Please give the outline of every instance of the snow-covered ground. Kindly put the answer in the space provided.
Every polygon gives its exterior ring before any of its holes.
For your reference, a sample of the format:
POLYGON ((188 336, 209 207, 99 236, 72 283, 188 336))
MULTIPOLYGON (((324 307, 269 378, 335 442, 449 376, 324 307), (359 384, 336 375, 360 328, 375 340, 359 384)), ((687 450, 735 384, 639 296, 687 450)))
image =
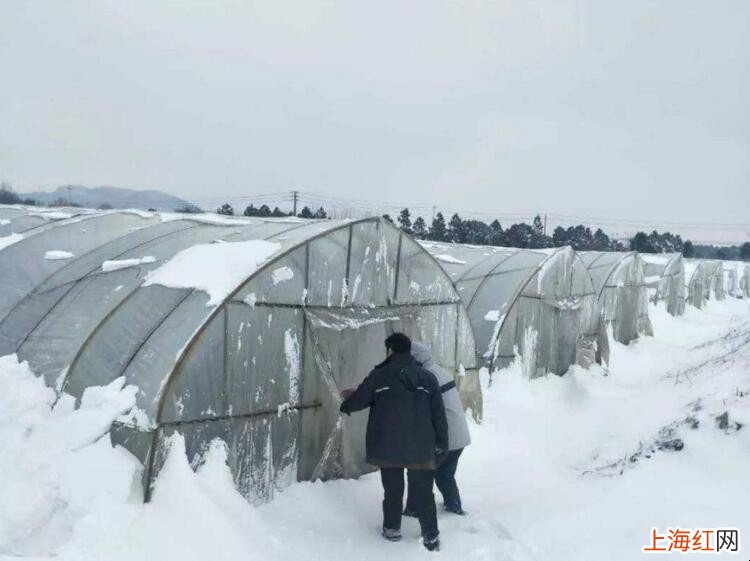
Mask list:
MULTIPOLYGON (((485 387, 485 423, 472 426, 473 444, 463 456, 458 477, 469 516, 440 515, 444 558, 471 560, 630 560, 642 558, 641 547, 648 544, 651 526, 688 528, 739 527, 750 538, 750 303, 729 299, 674 319, 659 308, 650 309, 657 336, 612 349, 612 369, 572 370, 565 376, 525 380, 520 363, 495 374, 491 387, 485 387)), ((79 410, 65 397, 53 408, 54 394, 12 357, 0 358, 0 559, 58 559, 74 561, 291 559, 356 560, 424 559, 431 555, 420 546, 417 522, 406 518, 403 542, 392 544, 379 538, 381 490, 377 473, 352 481, 295 484, 266 505, 253 508, 233 488, 221 445, 214 446, 205 464, 193 473, 178 439, 159 479, 152 503, 141 504, 140 465, 123 449, 113 449, 105 435, 109 423, 134 405, 134 388, 121 388, 121 382, 87 391, 79 410)))

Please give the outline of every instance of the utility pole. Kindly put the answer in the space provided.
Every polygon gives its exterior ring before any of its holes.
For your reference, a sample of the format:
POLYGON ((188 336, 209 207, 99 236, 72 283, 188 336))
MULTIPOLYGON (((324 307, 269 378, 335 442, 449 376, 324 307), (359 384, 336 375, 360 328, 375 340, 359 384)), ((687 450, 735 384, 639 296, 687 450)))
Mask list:
POLYGON ((295 190, 295 191, 292 192, 293 204, 293 216, 297 217, 297 207, 299 195, 299 192, 295 190))
POLYGON ((545 237, 547 234, 547 215, 545 212, 544 217, 544 224, 543 231, 545 237))
POLYGON ((432 219, 434 222, 436 215, 436 210, 437 210, 435 205, 433 205, 432 210, 432 219))

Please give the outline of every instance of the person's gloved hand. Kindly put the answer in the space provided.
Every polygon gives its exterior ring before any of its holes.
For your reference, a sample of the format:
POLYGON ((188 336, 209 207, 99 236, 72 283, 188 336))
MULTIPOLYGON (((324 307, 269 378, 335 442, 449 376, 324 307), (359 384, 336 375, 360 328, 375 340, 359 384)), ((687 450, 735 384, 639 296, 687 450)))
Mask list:
POLYGON ((437 448, 436 447, 435 454, 435 461, 436 467, 438 467, 446 460, 448 451, 443 449, 437 448))
POLYGON ((339 395, 342 401, 339 408, 340 412, 349 415, 351 414, 347 405, 347 398, 353 394, 355 390, 350 388, 344 389, 339 392, 339 395))

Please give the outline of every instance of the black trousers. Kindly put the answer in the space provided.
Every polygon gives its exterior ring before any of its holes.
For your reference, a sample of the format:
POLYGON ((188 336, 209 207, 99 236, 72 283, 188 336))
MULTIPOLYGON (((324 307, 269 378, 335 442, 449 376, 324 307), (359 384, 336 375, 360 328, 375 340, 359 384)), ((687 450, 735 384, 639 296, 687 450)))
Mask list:
MULTIPOLYGON (((463 449, 448 451, 444 460, 438 467, 435 473, 435 482, 443 497, 445 506, 447 510, 453 511, 462 510, 462 505, 459 490, 455 478, 458 462, 463 449)), ((410 477, 407 502, 407 510, 418 512, 413 499, 412 486, 411 478, 410 477)))
MULTIPOLYGON (((432 491, 434 474, 433 470, 408 470, 409 487, 410 497, 413 502, 414 511, 417 515, 420 523, 423 538, 430 539, 435 538, 439 534, 434 496, 432 491)), ((380 468, 381 478, 384 490, 383 513, 383 527, 389 529, 400 530, 405 486, 404 477, 404 468, 396 467, 394 468, 380 468)))

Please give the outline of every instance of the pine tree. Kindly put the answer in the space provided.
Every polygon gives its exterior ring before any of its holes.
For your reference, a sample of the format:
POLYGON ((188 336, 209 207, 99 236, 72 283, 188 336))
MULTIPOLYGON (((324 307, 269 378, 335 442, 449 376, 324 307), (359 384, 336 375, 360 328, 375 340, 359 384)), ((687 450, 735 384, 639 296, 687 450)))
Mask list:
POLYGON ((417 217, 413 224, 413 235, 419 239, 423 239, 427 238, 428 234, 427 226, 425 220, 421 217, 417 217))
POLYGON ((311 209, 307 206, 305 206, 301 211, 298 216, 299 218, 310 219, 314 218, 314 215, 311 209))
POLYGON ((490 226, 483 222, 478 220, 467 220, 463 222, 462 229, 462 242, 474 245, 487 245, 491 242, 492 232, 490 226))
POLYGON ((251 217, 252 216, 257 216, 257 209, 253 206, 255 205, 251 204, 244 209, 243 214, 245 216, 251 217))
POLYGON ((496 219, 491 222, 489 226, 490 232, 489 244, 495 246, 503 246, 505 241, 504 238, 504 232, 501 223, 496 219))
POLYGON ((409 208, 404 208, 400 213, 397 220, 400 228, 405 232, 411 234, 412 232, 412 225, 409 208))
POLYGON ((430 239, 434 241, 447 241, 447 230, 444 215, 440 212, 438 212, 432 222, 430 229, 430 239))
POLYGON ((630 241, 630 247, 631 251, 637 251, 641 253, 657 253, 658 251, 654 247, 651 239, 649 235, 644 232, 640 231, 635 234, 635 235, 630 241))
POLYGON ((322 206, 321 206, 315 211, 314 215, 314 218, 319 219, 325 219, 328 217, 326 212, 322 206))
POLYGON ((533 220, 533 228, 536 235, 540 236, 544 236, 544 225, 541 216, 537 214, 533 220))
POLYGON ((272 212, 271 216, 276 217, 283 217, 288 216, 288 214, 280 210, 278 206, 276 206, 272 212))
POLYGON ((217 209, 217 214, 224 215, 232 216, 234 215, 234 211, 233 207, 229 204, 225 202, 222 206, 217 209))
POLYGON ((191 214, 200 214, 204 211, 197 206, 189 203, 187 203, 179 207, 174 208, 174 212, 178 213, 191 214))
POLYGON ((394 222, 392 218, 389 214, 385 213, 387 214, 383 214, 382 217, 384 219, 388 222, 392 224, 394 223, 394 222))
POLYGON ((12 185, 6 182, 0 182, 0 204, 17 204, 21 202, 20 198, 13 189, 12 185))
POLYGON ((529 248, 534 237, 534 229, 529 225, 525 223, 513 224, 506 232, 506 242, 509 247, 529 248))
POLYGON ((547 238, 544 233, 544 225, 542 219, 540 215, 536 215, 533 220, 532 228, 533 232, 529 245, 529 247, 534 248, 544 248, 548 246, 548 242, 547 238))
POLYGON ((593 249, 599 251, 609 251, 613 248, 610 240, 608 236, 599 228, 594 232, 593 241, 593 249))
POLYGON ((259 207, 258 211, 257 216, 264 217, 270 217, 271 215, 271 209, 265 204, 264 204, 259 207))
POLYGON ((566 230, 561 226, 557 226, 554 231, 552 238, 552 242, 554 247, 561 247, 569 244, 569 239, 566 230))
MULTIPOLYGON (((739 255, 741 259, 746 260, 750 260, 750 242, 744 242, 740 248, 740 252, 739 255)), ((686 241, 683 247, 686 249, 688 244, 692 246, 692 242, 686 241)))
POLYGON ((454 243, 463 243, 465 239, 464 223, 458 214, 454 213, 448 224, 447 233, 447 240, 454 243))

